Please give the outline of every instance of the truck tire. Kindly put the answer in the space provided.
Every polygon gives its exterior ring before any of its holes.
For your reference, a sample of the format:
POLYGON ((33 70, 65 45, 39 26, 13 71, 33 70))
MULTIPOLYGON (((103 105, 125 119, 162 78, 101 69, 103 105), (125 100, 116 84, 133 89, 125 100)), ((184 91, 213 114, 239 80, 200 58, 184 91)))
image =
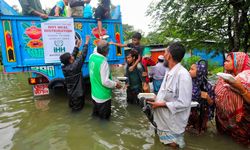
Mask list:
POLYGON ((56 78, 50 81, 48 86, 49 88, 50 89, 63 88, 67 87, 65 85, 65 80, 62 78, 56 78))

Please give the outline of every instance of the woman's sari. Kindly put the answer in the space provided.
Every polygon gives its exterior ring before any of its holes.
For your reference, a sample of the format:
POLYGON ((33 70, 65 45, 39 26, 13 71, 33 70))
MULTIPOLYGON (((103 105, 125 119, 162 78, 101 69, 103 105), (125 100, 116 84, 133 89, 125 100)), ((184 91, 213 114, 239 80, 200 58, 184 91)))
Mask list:
MULTIPOLYGON (((242 95, 240 94, 233 88, 222 79, 220 78, 217 82, 215 89, 216 99, 215 97, 216 109, 216 121, 218 132, 225 133, 233 137, 236 141, 245 145, 250 145, 250 105, 244 100, 242 95)), ((249 92, 250 90, 250 60, 248 55, 242 52, 235 52, 228 55, 232 57, 234 67, 233 72, 236 76, 235 78, 240 80, 243 85, 249 92)))

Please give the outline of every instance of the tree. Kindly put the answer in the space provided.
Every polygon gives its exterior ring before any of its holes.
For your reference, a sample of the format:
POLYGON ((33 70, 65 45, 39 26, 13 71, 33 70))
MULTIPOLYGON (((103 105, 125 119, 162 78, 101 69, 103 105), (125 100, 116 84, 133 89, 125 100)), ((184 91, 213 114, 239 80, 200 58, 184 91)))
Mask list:
MULTIPOLYGON (((126 24, 121 25, 123 26, 123 33, 124 41, 126 41, 131 40, 134 33, 137 32, 141 33, 142 35, 143 36, 144 36, 144 32, 141 30, 136 30, 133 26, 126 24)), ((144 41, 144 38, 143 39, 144 41)))
POLYGON ((242 48, 246 52, 249 50, 250 46, 250 2, 249 0, 160 0, 160 2, 152 3, 149 8, 147 14, 153 17, 155 22, 160 22, 156 27, 156 32, 162 36, 180 40, 187 43, 189 45, 209 46, 214 48, 238 51, 242 48))
POLYGON ((131 39, 133 35, 133 34, 135 31, 134 27, 130 25, 126 24, 121 25, 123 26, 123 33, 124 41, 127 41, 131 39))

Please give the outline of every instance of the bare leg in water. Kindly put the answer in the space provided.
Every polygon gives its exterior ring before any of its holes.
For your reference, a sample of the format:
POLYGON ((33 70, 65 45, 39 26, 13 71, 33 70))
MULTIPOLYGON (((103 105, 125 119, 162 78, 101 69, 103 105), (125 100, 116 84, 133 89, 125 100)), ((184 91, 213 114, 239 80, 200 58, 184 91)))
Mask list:
POLYGON ((98 29, 99 37, 100 39, 102 35, 103 37, 102 32, 102 21, 100 20, 98 20, 98 29))

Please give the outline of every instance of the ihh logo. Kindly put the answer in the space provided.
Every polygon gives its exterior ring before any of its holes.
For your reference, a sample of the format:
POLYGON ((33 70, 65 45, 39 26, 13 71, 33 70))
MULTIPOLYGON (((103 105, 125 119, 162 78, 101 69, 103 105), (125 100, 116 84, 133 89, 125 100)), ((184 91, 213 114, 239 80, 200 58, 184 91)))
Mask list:
POLYGON ((63 45, 63 41, 61 40, 58 40, 54 41, 55 46, 54 49, 54 53, 65 53, 66 51, 65 45, 64 47, 63 45))

